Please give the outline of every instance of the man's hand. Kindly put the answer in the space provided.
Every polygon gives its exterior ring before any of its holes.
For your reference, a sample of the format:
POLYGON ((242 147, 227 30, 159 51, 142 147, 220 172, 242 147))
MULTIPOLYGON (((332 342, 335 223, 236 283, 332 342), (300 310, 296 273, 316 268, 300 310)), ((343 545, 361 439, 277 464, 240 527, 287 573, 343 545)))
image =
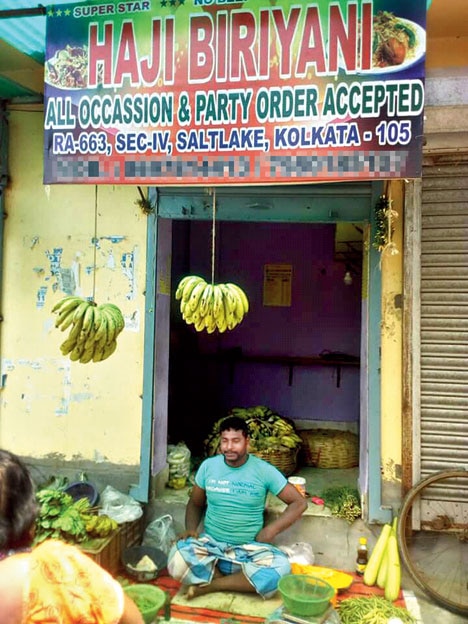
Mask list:
POLYGON ((277 534, 273 531, 269 530, 269 526, 265 526, 267 527, 262 528, 256 536, 255 541, 263 543, 272 543, 274 538, 277 534))
POLYGON ((282 514, 269 524, 261 529, 255 538, 257 542, 273 543, 274 538, 281 532, 293 524, 297 520, 298 520, 307 508, 307 503, 305 499, 292 484, 288 483, 278 495, 278 498, 287 505, 282 514))

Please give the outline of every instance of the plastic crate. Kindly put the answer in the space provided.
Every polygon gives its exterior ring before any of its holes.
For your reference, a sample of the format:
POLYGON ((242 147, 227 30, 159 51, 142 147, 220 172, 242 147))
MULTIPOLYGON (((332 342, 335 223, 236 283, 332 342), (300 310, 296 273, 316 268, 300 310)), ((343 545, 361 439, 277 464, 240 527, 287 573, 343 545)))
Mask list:
POLYGON ((137 546, 141 545, 143 535, 144 527, 144 520, 143 516, 133 521, 124 523, 120 525, 121 544, 121 548, 122 552, 125 548, 129 548, 133 546, 137 546))
POLYGON ((120 528, 106 538, 97 538, 88 540, 80 545, 81 550, 107 571, 114 575, 118 573, 120 566, 121 548, 121 530, 120 528))

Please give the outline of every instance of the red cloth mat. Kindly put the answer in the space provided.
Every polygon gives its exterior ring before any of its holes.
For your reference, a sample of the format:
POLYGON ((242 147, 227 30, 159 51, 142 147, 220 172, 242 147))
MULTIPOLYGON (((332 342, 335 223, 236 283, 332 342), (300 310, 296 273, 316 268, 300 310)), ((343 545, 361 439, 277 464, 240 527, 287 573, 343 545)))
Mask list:
MULTIPOLYGON (((246 624, 264 622, 264 618, 252 616, 240 615, 196 607, 189 607, 173 604, 171 607, 171 616, 174 618, 196 622, 202 622, 220 624, 227 624, 227 622, 237 622, 242 624, 246 624)), ((350 587, 337 595, 337 602, 349 598, 353 598, 367 596, 384 596, 384 591, 377 587, 370 587, 364 584, 362 577, 354 573, 346 572, 353 577, 353 581, 350 587)), ((181 584, 168 575, 166 571, 152 582, 168 593, 172 597, 176 595, 180 588, 181 584)), ((401 590, 399 597, 394 603, 396 606, 405 607, 405 600, 401 590)))

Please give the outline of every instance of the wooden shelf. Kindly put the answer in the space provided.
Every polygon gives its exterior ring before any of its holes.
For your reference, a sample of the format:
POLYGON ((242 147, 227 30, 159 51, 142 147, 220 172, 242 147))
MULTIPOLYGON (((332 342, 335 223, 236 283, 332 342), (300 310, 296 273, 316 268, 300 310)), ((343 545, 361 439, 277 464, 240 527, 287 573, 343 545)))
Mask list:
POLYGON ((292 386, 294 368, 298 366, 305 367, 313 367, 317 366, 334 367, 336 370, 336 387, 339 388, 341 384, 341 372, 343 367, 347 367, 360 368, 360 359, 352 356, 342 358, 328 355, 324 357, 320 356, 294 356, 272 355, 247 355, 240 353, 236 351, 219 352, 208 356, 208 357, 227 362, 230 366, 230 379, 232 384, 234 374, 235 366, 240 363, 258 363, 280 365, 289 367, 289 372, 288 385, 292 386))

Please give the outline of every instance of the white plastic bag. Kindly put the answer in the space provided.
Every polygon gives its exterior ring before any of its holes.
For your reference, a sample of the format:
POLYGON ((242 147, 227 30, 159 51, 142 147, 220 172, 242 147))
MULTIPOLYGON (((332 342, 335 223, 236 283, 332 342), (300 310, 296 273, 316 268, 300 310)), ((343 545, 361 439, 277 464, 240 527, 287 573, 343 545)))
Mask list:
POLYGON ((176 540, 176 534, 174 528, 174 522, 170 513, 157 518, 149 523, 145 530, 142 543, 143 546, 148 546, 157 548, 163 551, 167 555, 172 545, 176 540))
POLYGON ((306 565, 314 565, 315 558, 312 547, 309 543, 301 542, 297 542, 290 545, 281 545, 280 549, 287 554, 289 559, 290 563, 294 563, 306 565))
POLYGON ((143 515, 143 509, 139 502, 129 495, 127 495, 108 485, 103 491, 100 496, 101 508, 102 513, 107 515, 120 524, 127 522, 133 521, 139 518, 143 515))

